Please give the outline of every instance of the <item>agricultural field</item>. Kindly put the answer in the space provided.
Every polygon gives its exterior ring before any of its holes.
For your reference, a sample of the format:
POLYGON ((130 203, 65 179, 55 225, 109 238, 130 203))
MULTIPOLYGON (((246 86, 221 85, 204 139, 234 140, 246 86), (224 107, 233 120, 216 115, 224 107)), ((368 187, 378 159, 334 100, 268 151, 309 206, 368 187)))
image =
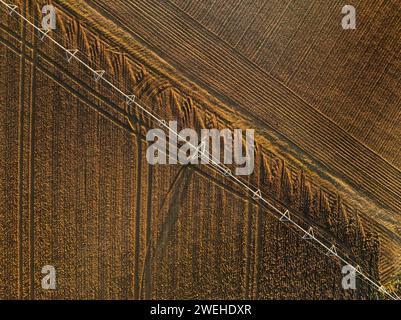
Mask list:
MULTIPOLYGON (((290 223, 283 223, 275 210, 211 166, 199 165, 150 165, 147 160, 147 131, 159 125, 141 109, 129 104, 119 92, 93 76, 85 66, 105 71, 105 77, 123 92, 130 92, 152 113, 165 120, 177 120, 181 128, 233 128, 255 128, 255 168, 252 174, 241 178, 247 185, 257 188, 276 209, 291 211, 292 219, 303 228, 313 227, 316 237, 336 246, 337 254, 358 265, 368 277, 398 295, 401 270, 401 128, 399 25, 401 10, 398 1, 353 1, 358 9, 358 28, 350 31, 340 29, 342 1, 270 1, 122 0, 60 1, 51 1, 57 10, 57 28, 49 32, 51 41, 0 4, 0 171, 0 299, 369 299, 386 298, 371 283, 358 279, 358 290, 343 290, 341 282, 343 261, 327 254, 323 247, 302 238, 303 234, 290 223), (57 269, 57 290, 43 290, 41 267, 51 264, 57 269), (66 48, 77 49, 80 63, 61 49, 56 42, 66 48)), ((48 1, 14 0, 20 14, 39 26, 42 16, 42 8, 48 1)))

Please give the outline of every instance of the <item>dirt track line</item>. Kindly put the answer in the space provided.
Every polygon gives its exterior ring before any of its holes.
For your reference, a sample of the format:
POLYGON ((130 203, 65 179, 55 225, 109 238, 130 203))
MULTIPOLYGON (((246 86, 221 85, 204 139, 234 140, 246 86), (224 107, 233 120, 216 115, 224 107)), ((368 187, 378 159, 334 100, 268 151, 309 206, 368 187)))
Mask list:
POLYGON ((35 215, 35 207, 35 169, 35 132, 36 110, 36 67, 38 64, 38 58, 37 41, 34 37, 33 50, 33 57, 31 67, 30 99, 30 108, 29 131, 29 138, 28 138, 30 150, 29 151, 29 220, 29 236, 30 258, 30 296, 32 300, 35 299, 35 215))
MULTIPOLYGON (((257 238, 255 242, 254 257, 255 257, 254 266, 254 283, 252 299, 259 299, 259 292, 260 274, 258 266, 259 266, 262 260, 263 254, 263 239, 264 227, 266 218, 263 212, 262 206, 259 206, 257 213, 256 224, 257 234, 257 238)), ((258 178, 259 178, 259 185, 263 181, 263 177, 261 173, 258 178)), ((260 163, 259 170, 261 172, 263 172, 262 160, 260 163)))
MULTIPOLYGON (((246 262, 245 277, 245 285, 244 283, 245 291, 245 298, 247 299, 251 299, 250 292, 251 292, 250 287, 250 275, 251 261, 250 257, 253 231, 252 224, 253 220, 252 209, 252 204, 249 200, 246 204, 246 207, 247 223, 245 224, 246 228, 246 235, 245 258, 246 262)), ((254 248, 254 252, 253 257, 256 253, 254 248)))
MULTIPOLYGON (((160 236, 155 242, 151 237, 147 237, 147 241, 146 245, 144 262, 142 266, 140 274, 139 287, 139 298, 142 298, 143 294, 142 292, 145 285, 144 295, 144 299, 150 299, 151 292, 149 287, 148 282, 151 282, 151 265, 152 255, 153 251, 157 251, 155 257, 160 253, 161 247, 165 245, 163 238, 160 236), (156 246, 157 247, 152 248, 154 241, 156 246), (143 284, 145 279, 147 280, 147 284, 143 284)), ((158 211, 161 212, 163 208, 167 202, 166 202, 170 195, 174 196, 179 188, 181 181, 180 181, 185 172, 186 167, 182 167, 178 172, 176 176, 170 186, 162 201, 160 207, 158 211)), ((151 191, 148 195, 148 215, 151 214, 150 209, 149 194, 151 197, 152 193, 151 191)), ((161 235, 166 232, 164 224, 161 231, 161 235)), ((166 224, 168 219, 167 218, 165 224, 166 224)))
POLYGON ((142 161, 142 144, 141 139, 137 135, 137 155, 136 160, 137 168, 136 177, 137 175, 136 188, 136 199, 135 204, 136 208, 135 213, 135 264, 134 268, 135 272, 134 279, 134 299, 140 299, 139 293, 140 294, 141 287, 139 275, 139 259, 141 250, 140 241, 140 230, 141 198, 141 183, 142 161))
MULTIPOLYGON (((148 166, 147 192, 147 198, 146 202, 147 210, 146 233, 146 243, 150 243, 151 239, 152 225, 152 205, 153 187, 154 181, 153 173, 154 175, 154 170, 153 166, 148 166)), ((152 256, 149 256, 149 262, 145 270, 145 276, 147 280, 145 285, 144 296, 145 299, 151 299, 152 285, 152 274, 151 270, 152 256)), ((142 282, 141 287, 142 289, 142 282)))
MULTIPOLYGON (((23 23, 21 29, 21 40, 22 38, 21 49, 22 53, 20 56, 20 76, 19 80, 20 84, 19 89, 20 94, 19 109, 19 124, 18 143, 19 147, 18 168, 19 182, 18 180, 19 188, 18 186, 19 194, 18 198, 19 216, 19 223, 18 227, 19 239, 19 273, 18 282, 19 280, 18 289, 18 299, 22 299, 23 289, 23 190, 24 168, 23 164, 24 156, 24 120, 25 102, 25 82, 24 78, 25 66, 25 57, 26 35, 26 23, 23 23)), ((23 9, 25 12, 26 8, 26 4, 24 1, 23 9)))

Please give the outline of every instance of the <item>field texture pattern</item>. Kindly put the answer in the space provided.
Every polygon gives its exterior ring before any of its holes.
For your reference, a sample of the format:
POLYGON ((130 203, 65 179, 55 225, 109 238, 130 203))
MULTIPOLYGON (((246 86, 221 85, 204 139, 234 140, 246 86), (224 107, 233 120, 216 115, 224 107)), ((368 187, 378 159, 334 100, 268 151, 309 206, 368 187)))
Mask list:
MULTIPOLYGON (((117 93, 93 79, 93 75, 76 63, 68 64, 64 53, 47 41, 40 41, 30 26, 8 15, 3 6, 0 11, 0 160, 0 299, 7 299, 166 299, 189 298, 218 299, 297 299, 302 298, 371 299, 377 296, 376 290, 360 282, 357 291, 341 289, 341 264, 327 255, 287 225, 278 221, 273 214, 232 182, 206 166, 149 166, 145 158, 147 129, 156 127, 140 110, 129 108, 117 93), (57 269, 57 290, 43 290, 41 268, 49 263, 57 269)), ((294 4, 283 0, 271 10, 260 0, 250 6, 258 20, 270 15, 264 31, 247 20, 242 3, 213 9, 219 2, 199 1, 116 1, 52 1, 57 9, 57 29, 50 34, 67 48, 79 48, 80 57, 90 64, 106 71, 109 78, 124 91, 137 95, 143 104, 164 119, 179 120, 179 127, 206 128, 255 128, 257 132, 255 170, 247 182, 259 187, 272 203, 283 209, 289 208, 303 225, 314 225, 317 235, 336 243, 340 253, 359 263, 365 272, 378 281, 389 281, 400 271, 400 189, 400 134, 399 83, 396 78, 400 65, 390 53, 386 61, 376 61, 381 80, 358 110, 366 121, 357 121, 361 115, 345 116, 346 96, 366 89, 362 80, 344 90, 334 89, 341 97, 330 94, 326 100, 322 88, 341 86, 346 75, 335 69, 337 55, 326 42, 319 50, 327 50, 326 63, 309 74, 320 32, 313 42, 302 40, 301 20, 297 30, 282 30, 287 39, 275 34, 294 4), (268 62, 262 46, 252 48, 250 37, 257 37, 259 32, 277 50, 268 62), (375 102, 393 113, 376 112, 375 102), (372 125, 380 118, 382 133, 372 125), (321 80, 328 71, 334 76, 325 78, 326 84, 321 80), (213 57, 207 56, 217 50, 221 53, 213 57), (241 35, 235 28, 251 33, 241 35), (285 51, 298 53, 287 57, 285 51), (213 61, 224 55, 226 60, 213 61)), ((19 12, 38 24, 45 1, 16 0, 19 12)), ((308 1, 305 14, 334 6, 335 2, 308 1)), ((390 52, 397 52, 391 45, 394 34, 378 40, 390 52)), ((391 10, 393 2, 387 0, 383 10, 391 10)), ((370 7, 366 6, 361 13, 368 16, 370 7)), ((396 23, 396 16, 385 23, 396 23)))

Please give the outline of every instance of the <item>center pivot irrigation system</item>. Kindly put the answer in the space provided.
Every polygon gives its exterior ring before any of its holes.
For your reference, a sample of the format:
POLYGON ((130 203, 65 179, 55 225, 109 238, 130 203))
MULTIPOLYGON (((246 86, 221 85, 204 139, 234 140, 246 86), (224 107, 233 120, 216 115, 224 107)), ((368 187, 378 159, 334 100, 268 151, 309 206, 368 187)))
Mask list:
MULTIPOLYGON (((261 190, 250 186, 234 175, 229 168, 221 164, 219 160, 215 158, 205 150, 203 142, 198 146, 192 144, 188 142, 187 143, 193 150, 197 156, 209 159, 213 167, 220 173, 236 182, 237 184, 245 189, 246 193, 251 195, 253 199, 260 202, 278 214, 279 221, 290 224, 302 233, 302 239, 309 241, 322 252, 322 248, 326 255, 332 257, 349 266, 355 270, 355 274, 359 275, 360 279, 364 281, 393 300, 401 300, 395 293, 391 293, 382 285, 373 280, 361 270, 360 266, 350 262, 338 253, 336 246, 322 236, 326 243, 316 237, 312 225, 304 228, 292 219, 289 209, 283 212, 263 197, 261 190)), ((105 78, 106 71, 92 68, 90 65, 78 57, 79 49, 70 49, 65 47, 53 38, 49 36, 49 30, 45 30, 37 26, 17 11, 19 6, 0 1, 6 7, 10 16, 16 16, 21 19, 34 28, 39 34, 39 38, 42 42, 47 39, 54 44, 64 52, 67 62, 74 60, 82 65, 92 73, 95 81, 98 82, 102 81, 106 85, 110 87, 123 97, 127 106, 135 106, 141 110, 151 119, 155 121, 162 127, 166 129, 172 134, 184 141, 187 140, 174 130, 170 128, 166 120, 159 118, 153 113, 136 101, 136 96, 132 94, 127 94, 117 87, 112 82, 105 78)))

